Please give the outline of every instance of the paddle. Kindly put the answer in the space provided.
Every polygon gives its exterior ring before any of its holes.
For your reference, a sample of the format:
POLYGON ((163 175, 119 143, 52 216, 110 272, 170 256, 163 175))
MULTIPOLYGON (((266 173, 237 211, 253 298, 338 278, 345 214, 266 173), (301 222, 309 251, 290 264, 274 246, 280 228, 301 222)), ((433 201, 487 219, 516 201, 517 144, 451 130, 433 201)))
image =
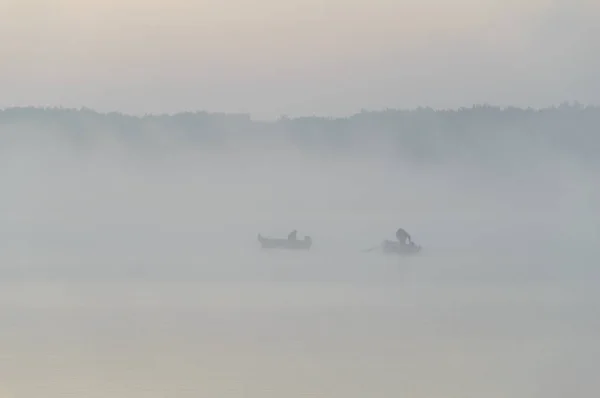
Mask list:
POLYGON ((379 245, 375 246, 371 248, 363 250, 361 251, 364 252, 370 252, 374 250, 379 248, 379 245))

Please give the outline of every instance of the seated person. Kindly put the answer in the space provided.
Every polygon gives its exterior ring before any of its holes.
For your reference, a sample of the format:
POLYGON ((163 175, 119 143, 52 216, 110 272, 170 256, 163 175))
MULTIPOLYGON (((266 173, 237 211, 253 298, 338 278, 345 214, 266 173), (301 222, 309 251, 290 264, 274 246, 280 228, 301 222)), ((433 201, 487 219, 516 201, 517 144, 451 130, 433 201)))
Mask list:
POLYGON ((411 237, 404 229, 400 228, 396 231, 396 238, 403 244, 411 244, 413 243, 411 237))

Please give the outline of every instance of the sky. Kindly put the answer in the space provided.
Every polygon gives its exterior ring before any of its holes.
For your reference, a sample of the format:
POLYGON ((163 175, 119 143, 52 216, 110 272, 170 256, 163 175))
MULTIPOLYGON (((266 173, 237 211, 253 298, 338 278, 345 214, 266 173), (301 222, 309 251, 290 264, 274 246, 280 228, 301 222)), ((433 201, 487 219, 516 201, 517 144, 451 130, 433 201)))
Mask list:
POLYGON ((0 5, 0 87, 0 107, 33 105, 42 106, 90 107, 102 111, 116 110, 136 114, 201 110, 250 113, 257 118, 275 118, 282 115, 346 115, 365 109, 418 107, 453 108, 479 103, 539 107, 571 101, 594 104, 600 103, 600 45, 595 39, 600 33, 600 6, 592 0, 348 0, 289 0, 284 2, 272 0, 145 0, 1 0, 0 5))

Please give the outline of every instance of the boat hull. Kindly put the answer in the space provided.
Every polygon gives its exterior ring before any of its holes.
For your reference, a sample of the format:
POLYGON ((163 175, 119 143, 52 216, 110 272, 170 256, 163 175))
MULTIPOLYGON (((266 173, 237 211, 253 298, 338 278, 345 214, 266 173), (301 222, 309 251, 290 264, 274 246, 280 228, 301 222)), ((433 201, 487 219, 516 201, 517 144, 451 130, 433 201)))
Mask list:
POLYGON ((402 255, 405 256, 414 255, 420 252, 422 248, 418 245, 414 244, 405 244, 398 242, 386 240, 382 242, 381 247, 383 253, 388 254, 402 255))
POLYGON ((266 238, 258 234, 258 241, 260 242, 261 248, 266 249, 272 249, 295 250, 310 250, 312 244, 312 240, 309 236, 305 236, 303 240, 294 240, 282 238, 266 238))

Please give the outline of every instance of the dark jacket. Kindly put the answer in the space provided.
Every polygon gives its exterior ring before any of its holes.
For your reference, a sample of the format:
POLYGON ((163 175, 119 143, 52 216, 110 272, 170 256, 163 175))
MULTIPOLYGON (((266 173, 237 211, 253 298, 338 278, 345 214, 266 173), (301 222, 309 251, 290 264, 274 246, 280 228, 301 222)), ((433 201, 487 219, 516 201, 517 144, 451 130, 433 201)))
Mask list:
POLYGON ((411 240, 410 236, 404 229, 400 228, 396 231, 396 236, 399 241, 405 243, 406 243, 407 239, 409 243, 411 240))

